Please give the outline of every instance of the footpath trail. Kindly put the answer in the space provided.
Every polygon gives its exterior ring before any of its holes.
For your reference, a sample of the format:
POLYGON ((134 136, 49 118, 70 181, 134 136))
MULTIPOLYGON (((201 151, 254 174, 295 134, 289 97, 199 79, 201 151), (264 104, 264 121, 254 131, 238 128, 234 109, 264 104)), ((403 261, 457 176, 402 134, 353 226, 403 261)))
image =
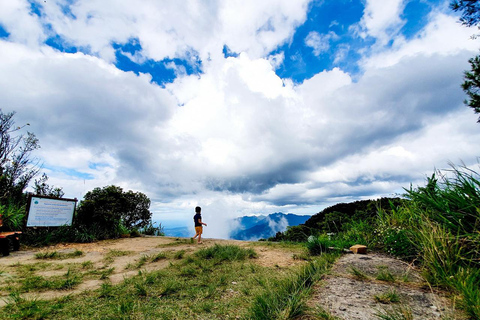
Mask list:
POLYGON ((435 291, 428 286, 414 267, 400 260, 376 253, 370 253, 365 255, 357 254, 348 254, 341 257, 332 268, 331 273, 314 287, 314 294, 308 303, 309 307, 322 309, 338 319, 352 320, 361 319, 382 319, 378 315, 390 315, 390 319, 466 319, 461 312, 455 310, 450 300, 441 292, 435 291))
MULTIPOLYGON (((145 257, 153 257, 161 253, 166 255, 166 259, 148 262, 141 266, 141 270, 150 271, 166 268, 178 253, 183 252, 188 255, 200 249, 218 244, 232 244, 244 247, 253 246, 259 257, 253 263, 276 270, 287 270, 307 262, 297 258, 304 252, 301 248, 287 248, 267 243, 229 240, 204 239, 204 245, 198 245, 185 238, 159 237, 142 237, 102 241, 85 244, 61 244, 39 249, 28 249, 14 252, 9 256, 0 258, 0 308, 6 305, 10 299, 9 283, 17 281, 25 273, 32 273, 36 276, 47 278, 64 277, 67 271, 71 269, 82 274, 83 280, 78 286, 68 290, 51 290, 21 292, 21 298, 47 300, 97 289, 106 281, 115 285, 139 273, 139 265, 145 257), (69 258, 39 259, 35 255, 43 252, 54 252, 69 258), (81 251, 81 256, 68 256, 76 251, 81 251)), ((308 306, 314 310, 322 309, 338 319, 381 319, 376 315, 388 312, 392 314, 398 312, 404 315, 384 319, 466 319, 441 292, 435 291, 428 287, 416 269, 405 262, 375 253, 362 254, 348 254, 339 258, 329 274, 315 285, 308 306)), ((319 317, 305 316, 301 319, 319 319, 319 317)))

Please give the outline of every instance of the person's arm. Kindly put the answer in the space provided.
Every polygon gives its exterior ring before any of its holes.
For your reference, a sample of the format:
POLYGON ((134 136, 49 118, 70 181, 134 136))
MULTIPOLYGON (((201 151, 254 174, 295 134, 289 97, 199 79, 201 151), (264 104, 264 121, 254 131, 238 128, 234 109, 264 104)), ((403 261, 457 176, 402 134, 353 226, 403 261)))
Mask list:
POLYGON ((202 222, 202 220, 200 219, 198 220, 201 225, 203 225, 207 226, 207 224, 202 222))

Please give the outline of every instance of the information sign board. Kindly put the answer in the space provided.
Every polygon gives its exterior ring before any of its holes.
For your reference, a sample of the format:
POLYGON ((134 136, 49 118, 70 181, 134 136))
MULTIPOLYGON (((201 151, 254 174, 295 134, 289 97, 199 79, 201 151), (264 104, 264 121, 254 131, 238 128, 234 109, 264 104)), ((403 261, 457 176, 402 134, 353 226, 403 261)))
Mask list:
POLYGON ((29 206, 27 223, 27 227, 50 227, 67 225, 71 226, 77 200, 75 199, 68 199, 54 198, 39 196, 31 196, 29 206))

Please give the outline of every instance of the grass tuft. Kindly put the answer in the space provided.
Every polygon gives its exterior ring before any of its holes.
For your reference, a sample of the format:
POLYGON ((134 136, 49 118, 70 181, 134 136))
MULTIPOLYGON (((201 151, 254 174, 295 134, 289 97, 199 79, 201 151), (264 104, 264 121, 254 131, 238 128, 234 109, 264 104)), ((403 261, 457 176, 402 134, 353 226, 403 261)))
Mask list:
POLYGON ((259 255, 251 248, 245 249, 238 246, 232 245, 220 245, 216 244, 212 247, 202 249, 196 252, 195 255, 200 258, 205 259, 213 259, 217 261, 239 261, 244 260, 248 258, 255 258, 259 255))
POLYGON ((395 289, 392 289, 380 295, 375 295, 374 298, 376 301, 385 304, 396 303, 400 302, 400 298, 395 289))

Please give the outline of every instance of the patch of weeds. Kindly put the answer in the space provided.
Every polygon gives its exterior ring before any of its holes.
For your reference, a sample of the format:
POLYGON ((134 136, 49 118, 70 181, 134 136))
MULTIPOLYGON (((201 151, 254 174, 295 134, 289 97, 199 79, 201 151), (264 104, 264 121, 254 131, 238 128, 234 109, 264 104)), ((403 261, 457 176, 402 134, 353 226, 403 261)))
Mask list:
POLYGON ((149 259, 149 257, 145 255, 142 255, 138 261, 137 262, 135 266, 136 269, 139 269, 146 264, 149 259))
POLYGON ((142 297, 146 297, 148 295, 147 290, 144 284, 138 282, 134 284, 135 290, 137 295, 142 297))
POLYGON ((167 280, 160 290, 160 295, 163 296, 168 296, 173 294, 181 290, 181 285, 174 279, 169 279, 171 280, 167 280))
POLYGON ((214 246, 197 251, 195 254, 197 257, 205 259, 215 259, 219 261, 239 261, 244 260, 248 258, 255 258, 259 255, 251 248, 245 249, 238 246, 232 245, 221 245, 215 244, 214 246))
POLYGON ((84 255, 84 253, 80 250, 75 250, 74 252, 65 254, 66 259, 67 258, 71 258, 80 257, 84 255))
POLYGON ((35 259, 54 259, 58 257, 59 253, 56 251, 42 251, 44 252, 39 252, 35 254, 35 259))
POLYGON ((379 271, 376 277, 377 280, 389 282, 395 282, 395 278, 391 272, 389 271, 387 267, 383 266, 380 266, 378 267, 379 271))
POLYGON ((374 315, 379 319, 386 320, 414 320, 413 315, 410 309, 406 306, 400 305, 400 306, 387 310, 386 309, 378 312, 374 315))
POLYGON ((376 301, 385 304, 396 303, 400 302, 400 298, 395 289, 392 289, 380 295, 375 295, 374 298, 376 301))
POLYGON ((215 305, 215 303, 211 301, 207 301, 202 304, 201 305, 201 310, 207 313, 211 313, 215 305))
POLYGON ((112 250, 110 250, 105 256, 103 260, 105 262, 103 263, 109 264, 113 262, 116 257, 126 256, 131 254, 134 252, 130 251, 112 250))
POLYGON ((12 277, 11 275, 4 270, 2 270, 4 269, 0 270, 0 278, 11 279, 12 277))
POLYGON ((83 269, 92 269, 94 265, 92 261, 88 260, 89 261, 85 261, 81 263, 82 270, 83 269))
POLYGON ((352 265, 353 266, 350 266, 348 270, 356 279, 360 280, 364 280, 368 279, 368 277, 365 273, 360 270, 356 268, 352 265))
POLYGON ((65 279, 61 279, 58 283, 57 287, 54 289, 66 290, 71 289, 78 285, 82 280, 80 275, 71 271, 69 269, 65 275, 65 279))
POLYGON ((295 261, 296 260, 311 261, 311 257, 309 255, 305 253, 300 253, 302 254, 293 254, 292 257, 295 261))
POLYGON ((66 290, 71 289, 78 285, 83 280, 80 274, 76 273, 69 269, 64 276, 59 276, 47 278, 40 276, 31 275, 26 277, 21 283, 21 291, 26 292, 37 290, 37 291, 48 290, 66 290))
POLYGON ((79 257, 84 255, 82 251, 78 250, 68 253, 60 253, 56 251, 45 251, 36 253, 35 256, 36 259, 66 259, 79 257))
POLYGON ((144 280, 145 284, 146 284, 150 285, 155 283, 157 280, 161 278, 162 274, 159 272, 150 272, 146 274, 144 280))
POLYGON ((99 296, 100 298, 104 298, 113 297, 113 286, 109 283, 103 283, 100 288, 99 291, 99 296))
POLYGON ((182 268, 180 272, 180 275, 183 276, 191 277, 196 275, 197 274, 197 270, 195 268, 188 266, 183 268, 182 268))
POLYGON ((323 320, 340 320, 340 318, 334 316, 329 312, 321 306, 317 306, 313 312, 311 313, 313 313, 312 315, 316 318, 314 319, 323 320))
POLYGON ((183 259, 184 256, 186 251, 185 250, 182 250, 175 252, 174 258, 178 260, 183 259))
POLYGON ((312 262, 305 266, 296 274, 287 278, 282 281, 277 281, 262 294, 256 297, 249 311, 249 317, 255 319, 293 319, 298 318, 307 312, 306 301, 313 285, 317 281, 331 268, 335 259, 331 254, 324 254, 319 259, 312 262))
POLYGON ((167 257, 166 253, 162 252, 159 252, 158 254, 153 257, 151 261, 153 262, 157 262, 161 260, 166 259, 167 257))
POLYGON ((107 269, 100 272, 100 278, 98 279, 103 280, 109 279, 109 276, 113 273, 115 268, 113 267, 108 269, 107 269))

